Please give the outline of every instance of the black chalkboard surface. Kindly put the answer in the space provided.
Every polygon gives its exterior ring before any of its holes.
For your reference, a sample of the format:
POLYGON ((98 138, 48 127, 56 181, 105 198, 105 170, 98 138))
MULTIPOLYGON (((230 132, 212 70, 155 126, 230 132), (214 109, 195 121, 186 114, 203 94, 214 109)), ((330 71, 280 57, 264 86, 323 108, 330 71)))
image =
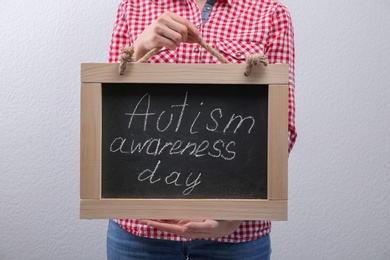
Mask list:
POLYGON ((237 199, 267 199, 267 157, 268 85, 209 85, 195 84, 102 83, 102 182, 101 193, 102 198, 126 198, 237 199))

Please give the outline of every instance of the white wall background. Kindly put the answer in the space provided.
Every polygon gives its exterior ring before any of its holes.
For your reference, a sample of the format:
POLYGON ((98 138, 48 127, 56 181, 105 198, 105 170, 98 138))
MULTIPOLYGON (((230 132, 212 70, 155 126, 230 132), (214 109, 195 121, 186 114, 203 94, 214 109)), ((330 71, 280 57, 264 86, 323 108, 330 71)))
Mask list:
MULTIPOLYGON (((289 186, 289 222, 275 222, 272 235, 273 259, 376 259, 390 260, 390 15, 390 2, 386 0, 308 1, 284 0, 292 15, 296 34, 296 89, 298 141, 290 157, 289 186)), ((0 98, 0 259, 105 259, 105 244, 106 220, 79 220, 79 63, 84 62, 105 62, 112 28, 119 0, 53 1, 3 0, 0 12, 0 98)))

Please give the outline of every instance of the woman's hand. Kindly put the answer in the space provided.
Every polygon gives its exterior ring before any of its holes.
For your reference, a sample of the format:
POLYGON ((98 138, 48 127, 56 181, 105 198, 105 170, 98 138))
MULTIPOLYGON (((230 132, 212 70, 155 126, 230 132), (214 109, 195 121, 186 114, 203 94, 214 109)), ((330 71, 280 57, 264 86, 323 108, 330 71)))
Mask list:
POLYGON ((166 47, 174 51, 178 45, 182 42, 187 42, 192 43, 197 42, 200 37, 198 29, 190 22, 186 19, 172 12, 167 11, 163 14, 143 31, 138 37, 134 45, 134 56, 135 60, 142 58, 146 53, 153 49, 157 47, 166 47))
POLYGON ((220 237, 229 235, 235 231, 240 225, 242 221, 214 220, 140 220, 140 224, 145 224, 149 226, 154 227, 160 230, 176 234, 185 238, 189 239, 212 238, 220 237))

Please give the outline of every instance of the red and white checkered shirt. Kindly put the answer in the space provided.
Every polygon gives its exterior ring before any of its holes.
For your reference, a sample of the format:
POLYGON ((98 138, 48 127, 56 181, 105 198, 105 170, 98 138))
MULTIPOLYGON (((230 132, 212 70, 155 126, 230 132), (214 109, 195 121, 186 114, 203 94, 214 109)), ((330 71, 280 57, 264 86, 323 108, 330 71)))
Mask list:
MULTIPOLYGON (((289 141, 289 153, 296 140, 295 122, 294 83, 294 34, 290 15, 286 8, 278 2, 270 0, 217 0, 212 9, 207 21, 203 25, 201 14, 195 0, 155 0, 151 1, 133 0, 123 0, 119 6, 109 51, 109 62, 118 62, 121 53, 120 48, 133 45, 140 33, 163 13, 168 10, 184 17, 198 27, 204 40, 211 46, 216 49, 226 57, 230 63, 244 63, 247 54, 266 54, 270 63, 280 63, 289 65, 289 141)), ((182 43, 174 51, 164 48, 157 54, 150 58, 149 62, 154 63, 219 63, 218 60, 197 44, 182 43)), ((269 233, 271 229, 271 221, 243 221, 240 227, 233 233, 227 236, 208 240, 234 243, 243 242, 259 238, 269 233)), ((132 219, 116 219, 115 221, 125 230, 135 235, 150 238, 183 241, 188 241, 177 235, 161 231, 154 228, 139 224, 138 220, 132 219)))

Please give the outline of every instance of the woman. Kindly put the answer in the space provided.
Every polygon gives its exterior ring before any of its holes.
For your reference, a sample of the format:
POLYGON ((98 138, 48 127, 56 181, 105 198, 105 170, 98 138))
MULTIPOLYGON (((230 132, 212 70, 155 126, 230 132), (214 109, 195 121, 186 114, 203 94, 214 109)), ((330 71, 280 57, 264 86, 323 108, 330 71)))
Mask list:
MULTIPOLYGON (((289 64, 289 153, 293 147, 296 136, 294 119, 295 115, 294 92, 294 49, 293 30, 290 15, 284 6, 272 0, 158 0, 151 1, 143 0, 124 0, 119 6, 110 47, 109 62, 118 62, 121 48, 127 46, 134 46, 133 59, 138 60, 155 47, 163 47, 160 52, 150 58, 149 62, 156 63, 219 63, 217 59, 197 44, 200 38, 216 49, 232 63, 244 63, 246 54, 266 54, 270 63, 278 63, 289 64)), ((267 221, 184 220, 149 220, 118 219, 110 220, 107 238, 107 259, 270 259, 271 250, 270 241, 271 222, 267 221)))

